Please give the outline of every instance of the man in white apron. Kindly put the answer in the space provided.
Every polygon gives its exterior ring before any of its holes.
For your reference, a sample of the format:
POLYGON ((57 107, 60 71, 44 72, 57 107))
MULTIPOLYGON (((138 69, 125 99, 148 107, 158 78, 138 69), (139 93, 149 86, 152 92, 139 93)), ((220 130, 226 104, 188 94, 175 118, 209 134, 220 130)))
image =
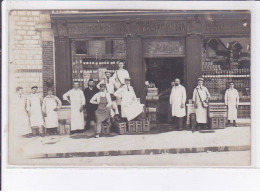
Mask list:
POLYGON ((210 97, 210 94, 208 90, 205 86, 203 86, 204 79, 202 78, 198 78, 198 85, 194 90, 193 95, 193 99, 192 99, 194 104, 196 117, 197 125, 198 125, 197 128, 200 129, 201 127, 206 128, 207 120, 207 107, 205 107, 204 108, 203 103, 206 104, 208 101, 210 97))
POLYGON ((143 105, 138 102, 136 96, 136 95, 132 86, 130 86, 130 78, 128 77, 129 78, 125 78, 125 85, 118 89, 114 94, 115 96, 120 97, 122 98, 121 105, 121 116, 123 119, 127 119, 128 121, 132 120, 138 116, 143 112, 143 105))
MULTIPOLYGON (((122 87, 125 83, 125 78, 129 78, 130 77, 128 71, 124 69, 124 67, 125 63, 122 61, 121 60, 118 64, 118 70, 116 70, 112 77, 113 81, 114 79, 115 89, 117 90, 122 87)), ((119 97, 117 97, 116 100, 118 107, 119 111, 121 111, 121 98, 119 97)))
POLYGON ((30 119, 31 129, 32 127, 32 132, 34 136, 38 134, 39 133, 42 137, 45 136, 44 123, 42 111, 42 97, 38 94, 36 93, 38 89, 38 87, 37 86, 33 86, 31 89, 32 93, 28 96, 27 101, 27 111, 29 115, 30 119))
POLYGON ((106 92, 108 92, 110 94, 112 101, 112 109, 114 110, 116 119, 118 120, 119 119, 119 115, 118 106, 117 104, 115 94, 114 96, 115 90, 115 80, 111 77, 111 73, 107 71, 106 70, 105 75, 106 77, 97 84, 97 88, 100 89, 100 85, 103 84, 105 84, 105 88, 106 92))
POLYGON ((20 136, 25 135, 31 133, 29 119, 28 114, 26 111, 26 99, 23 94, 23 88, 21 87, 17 87, 16 89, 16 93, 15 95, 11 97, 12 101, 10 109, 11 116, 10 118, 11 134, 16 136, 20 136))
POLYGON ((46 134, 58 134, 57 129, 59 125, 58 118, 58 114, 57 112, 59 108, 60 108, 62 104, 59 98, 53 95, 53 93, 51 89, 48 89, 48 93, 46 97, 43 99, 42 110, 44 114, 45 124, 46 130, 46 134))
POLYGON ((81 131, 84 130, 84 118, 83 107, 85 104, 85 99, 83 91, 79 88, 79 84, 78 82, 74 82, 74 88, 70 90, 66 93, 63 95, 63 99, 69 102, 71 106, 71 134, 73 134, 79 130, 81 131))
POLYGON ((237 117, 237 113, 239 100, 239 96, 238 92, 234 87, 234 83, 232 82, 231 81, 229 85, 230 87, 225 93, 225 103, 228 107, 228 126, 230 126, 230 121, 234 120, 233 121, 233 126, 237 127, 236 123, 237 117))
POLYGON ((170 99, 170 103, 172 108, 172 116, 177 118, 176 126, 178 122, 178 126, 177 128, 178 130, 182 130, 183 128, 183 118, 186 114, 185 104, 186 102, 186 91, 184 86, 180 85, 180 79, 176 78, 175 81, 175 87, 174 85, 171 91, 170 99))

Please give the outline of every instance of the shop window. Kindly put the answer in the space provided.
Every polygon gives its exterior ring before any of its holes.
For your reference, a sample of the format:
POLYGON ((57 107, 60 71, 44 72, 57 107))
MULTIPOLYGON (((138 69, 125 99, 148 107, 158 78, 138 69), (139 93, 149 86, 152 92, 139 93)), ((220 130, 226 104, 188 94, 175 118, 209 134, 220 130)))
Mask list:
POLYGON ((114 73, 117 68, 117 65, 120 60, 126 61, 126 41, 122 39, 118 39, 114 40, 110 39, 99 39, 97 40, 76 41, 72 41, 71 47, 72 57, 72 77, 73 81, 79 82, 81 88, 83 89, 87 87, 89 79, 93 79, 98 83, 104 76, 104 72, 107 71, 114 73))
MULTIPOLYGON (((205 80, 204 84, 208 89, 211 94, 211 101, 216 102, 224 102, 224 95, 230 81, 234 82, 235 86, 239 93, 240 101, 241 103, 245 103, 250 102, 250 65, 250 38, 215 38, 213 39, 205 39, 203 44, 202 55, 202 68, 203 76, 205 80)), ((245 108, 243 104, 243 107, 238 108, 244 113, 238 114, 243 118, 249 118, 248 110, 250 110, 250 106, 245 108)))

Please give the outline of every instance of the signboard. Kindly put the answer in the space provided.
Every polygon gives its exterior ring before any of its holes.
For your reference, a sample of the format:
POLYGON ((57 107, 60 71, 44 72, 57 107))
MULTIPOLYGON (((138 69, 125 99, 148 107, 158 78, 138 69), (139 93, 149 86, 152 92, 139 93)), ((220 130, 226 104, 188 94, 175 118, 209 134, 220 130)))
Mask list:
POLYGON ((163 56, 161 57, 168 56, 166 57, 182 56, 185 54, 184 51, 184 40, 157 40, 153 41, 146 41, 144 44, 144 51, 145 57, 158 57, 163 56))

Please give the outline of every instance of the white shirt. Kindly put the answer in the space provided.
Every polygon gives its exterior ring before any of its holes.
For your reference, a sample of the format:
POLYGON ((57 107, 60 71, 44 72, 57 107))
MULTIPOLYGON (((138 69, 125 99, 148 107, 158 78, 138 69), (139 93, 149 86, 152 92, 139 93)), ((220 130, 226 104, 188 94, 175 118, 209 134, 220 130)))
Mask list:
POLYGON ((125 85, 125 78, 129 78, 130 77, 128 71, 124 69, 119 69, 121 70, 117 70, 112 77, 115 82, 115 85, 116 89, 120 88, 124 83, 125 85))
POLYGON ((106 89, 109 94, 113 94, 115 91, 115 80, 111 77, 108 79, 106 78, 102 80, 97 84, 97 88, 100 89, 100 84, 106 84, 106 89))

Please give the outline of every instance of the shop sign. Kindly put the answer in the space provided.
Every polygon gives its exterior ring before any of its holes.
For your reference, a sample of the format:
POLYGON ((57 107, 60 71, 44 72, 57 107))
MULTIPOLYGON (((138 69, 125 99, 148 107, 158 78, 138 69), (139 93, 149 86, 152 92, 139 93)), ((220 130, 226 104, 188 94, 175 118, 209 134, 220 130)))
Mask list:
POLYGON ((122 22, 116 22, 112 23, 72 23, 68 24, 68 30, 70 35, 89 34, 111 34, 116 33, 114 34, 121 33, 119 34, 128 32, 127 31, 127 27, 126 23, 122 22))
POLYGON ((207 23, 201 26, 205 27, 204 28, 204 33, 208 33, 206 32, 213 33, 249 33, 250 31, 250 25, 248 22, 245 26, 245 23, 242 21, 216 21, 211 23, 207 23))
POLYGON ((162 41, 147 41, 144 43, 145 55, 145 56, 149 57, 160 56, 183 56, 184 54, 184 41, 182 40, 164 40, 162 41))
POLYGON ((185 33, 186 31, 186 23, 182 21, 144 21, 142 22, 137 22, 137 26, 140 32, 143 33, 147 34, 160 33, 185 33))

